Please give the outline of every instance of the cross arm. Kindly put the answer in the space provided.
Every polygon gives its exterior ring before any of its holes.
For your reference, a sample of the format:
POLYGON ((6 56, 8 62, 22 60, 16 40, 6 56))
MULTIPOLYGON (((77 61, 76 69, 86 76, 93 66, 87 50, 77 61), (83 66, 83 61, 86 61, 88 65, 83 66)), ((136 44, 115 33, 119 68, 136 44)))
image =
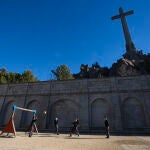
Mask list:
POLYGON ((120 14, 112 17, 111 19, 113 20, 123 17, 121 16, 125 16, 133 14, 135 12, 132 10, 124 13, 120 12, 120 14))
POLYGON ((130 11, 129 11, 123 14, 125 16, 133 14, 135 12, 132 10, 130 11))
POLYGON ((122 15, 117 15, 110 18, 113 20, 114 20, 122 17, 120 16, 122 15))

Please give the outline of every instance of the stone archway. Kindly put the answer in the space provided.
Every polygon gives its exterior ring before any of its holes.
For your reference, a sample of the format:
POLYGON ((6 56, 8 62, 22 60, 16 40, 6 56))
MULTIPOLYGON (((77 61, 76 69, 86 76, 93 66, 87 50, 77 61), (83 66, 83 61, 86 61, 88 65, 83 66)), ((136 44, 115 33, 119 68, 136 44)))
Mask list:
POLYGON ((63 128, 72 126, 72 123, 75 117, 79 116, 79 108, 80 108, 78 104, 70 100, 64 99, 66 100, 60 100, 53 104, 51 110, 51 126, 55 125, 54 124, 53 121, 55 117, 58 117, 59 119, 59 126, 63 128))
POLYGON ((144 110, 142 105, 137 99, 133 98, 130 98, 126 99, 123 103, 123 124, 124 128, 143 128, 145 125, 145 119, 144 110))
MULTIPOLYGON (((33 114, 32 112, 24 112, 24 125, 25 127, 29 126, 32 120, 33 114)), ((36 109, 38 108, 38 104, 37 100, 33 100, 29 102, 27 106, 27 109, 33 109, 31 110, 36 109)))
POLYGON ((96 99, 96 101, 95 99, 93 103, 92 101, 91 108, 91 127, 94 128, 99 128, 104 127, 104 117, 106 114, 109 118, 109 106, 108 102, 104 99, 96 99))

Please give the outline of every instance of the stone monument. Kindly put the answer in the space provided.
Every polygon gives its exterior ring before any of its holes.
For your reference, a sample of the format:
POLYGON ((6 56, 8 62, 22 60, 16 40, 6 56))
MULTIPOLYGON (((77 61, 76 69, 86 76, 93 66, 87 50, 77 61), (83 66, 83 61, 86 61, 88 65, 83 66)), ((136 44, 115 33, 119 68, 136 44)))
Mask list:
POLYGON ((131 37, 128 27, 127 22, 125 16, 133 14, 134 12, 133 10, 126 12, 125 13, 121 7, 119 9, 119 15, 114 16, 110 19, 114 20, 120 18, 121 20, 121 22, 124 34, 126 45, 126 53, 122 56, 125 58, 130 60, 134 60, 141 59, 142 55, 143 55, 142 52, 143 51, 137 51, 133 42, 131 38, 131 37))

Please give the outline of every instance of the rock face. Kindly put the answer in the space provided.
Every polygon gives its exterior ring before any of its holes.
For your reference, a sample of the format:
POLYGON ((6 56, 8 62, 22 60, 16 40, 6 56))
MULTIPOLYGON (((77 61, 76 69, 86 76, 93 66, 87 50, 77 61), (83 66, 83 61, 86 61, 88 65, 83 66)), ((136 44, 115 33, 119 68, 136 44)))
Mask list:
POLYGON ((93 63, 91 67, 86 64, 85 66, 85 64, 81 64, 80 71, 79 73, 73 75, 75 79, 91 78, 97 78, 108 77, 109 75, 109 68, 105 67, 101 67, 97 62, 94 64, 93 63))
POLYGON ((139 67, 138 69, 138 65, 137 67, 135 63, 136 62, 126 59, 123 58, 123 59, 118 60, 116 64, 115 62, 110 70, 110 76, 122 76, 120 77, 125 76, 133 76, 140 75, 141 73, 139 67))
POLYGON ((145 55, 141 52, 139 51, 138 59, 131 60, 126 58, 119 59, 116 63, 114 63, 110 69, 110 74, 108 75, 113 76, 121 76, 119 77, 126 76, 134 76, 146 74, 150 74, 150 54, 146 55, 145 55))
POLYGON ((136 59, 131 59, 127 53, 123 55, 123 58, 119 59, 115 64, 114 62, 111 68, 103 67, 101 67, 97 62, 90 67, 86 64, 82 64, 80 68, 80 72, 76 74, 74 74, 74 78, 76 79, 91 78, 95 78, 112 77, 119 77, 132 76, 136 76, 141 75, 150 74, 150 54, 143 54, 142 51, 136 51, 135 56, 134 58, 133 56, 131 57, 136 59))

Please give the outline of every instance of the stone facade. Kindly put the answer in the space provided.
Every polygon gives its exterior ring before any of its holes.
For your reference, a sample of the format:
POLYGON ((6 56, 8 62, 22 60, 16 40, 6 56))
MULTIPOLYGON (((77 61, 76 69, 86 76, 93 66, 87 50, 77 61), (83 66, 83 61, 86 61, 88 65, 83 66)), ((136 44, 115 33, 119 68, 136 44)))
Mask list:
MULTIPOLYGON (((37 109, 38 115, 38 127, 40 130, 53 129, 53 120, 56 115, 59 119, 59 123, 62 130, 66 130, 72 125, 71 123, 76 116, 78 116, 80 120, 80 131, 100 131, 104 129, 104 115, 107 115, 110 123, 110 130, 113 132, 140 132, 145 132, 150 133, 150 76, 125 77, 94 79, 73 80, 63 81, 50 81, 33 83, 15 84, 10 84, 0 85, 0 126, 3 127, 8 121, 11 114, 13 105, 17 105, 18 107, 22 107, 32 109, 37 109), (47 111, 46 115, 42 112, 47 111)), ((15 122, 16 129, 23 129, 29 125, 32 117, 32 113, 17 110, 14 118, 15 122)))

